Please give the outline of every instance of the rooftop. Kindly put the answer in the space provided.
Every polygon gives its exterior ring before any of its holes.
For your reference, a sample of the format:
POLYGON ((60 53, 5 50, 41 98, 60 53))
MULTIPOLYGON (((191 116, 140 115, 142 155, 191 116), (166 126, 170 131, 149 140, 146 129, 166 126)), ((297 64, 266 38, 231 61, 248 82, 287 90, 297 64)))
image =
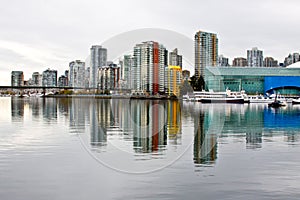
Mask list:
POLYGON ((298 66, 299 67, 294 66, 284 67, 206 67, 207 72, 213 74, 213 75, 240 76, 300 76, 300 63, 299 61, 298 66))
POLYGON ((286 67, 286 68, 291 69, 300 69, 300 61, 297 62, 292 64, 286 67))

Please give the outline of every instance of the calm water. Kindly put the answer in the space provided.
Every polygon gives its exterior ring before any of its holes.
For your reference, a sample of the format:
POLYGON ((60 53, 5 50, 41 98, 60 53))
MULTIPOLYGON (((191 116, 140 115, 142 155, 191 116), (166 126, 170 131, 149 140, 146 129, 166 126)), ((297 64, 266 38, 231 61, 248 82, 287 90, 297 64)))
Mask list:
POLYGON ((172 101, 118 100, 74 99, 7 98, 1 97, 0 102, 0 200, 21 199, 154 199, 300 199, 300 106, 290 106, 280 109, 271 109, 264 105, 254 104, 250 105, 210 104, 192 103, 172 101))

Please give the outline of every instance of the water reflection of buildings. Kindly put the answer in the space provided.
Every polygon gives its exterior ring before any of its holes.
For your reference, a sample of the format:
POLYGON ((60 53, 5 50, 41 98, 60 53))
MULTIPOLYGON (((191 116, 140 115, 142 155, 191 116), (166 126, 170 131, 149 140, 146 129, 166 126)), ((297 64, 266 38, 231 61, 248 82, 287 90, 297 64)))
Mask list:
POLYGON ((23 99, 16 97, 12 97, 11 100, 11 111, 12 121, 19 121, 23 120, 24 114, 24 109, 25 101, 23 99))
POLYGON ((133 118, 134 124, 133 122, 134 143, 135 151, 144 153, 149 152, 163 151, 169 140, 174 146, 180 143, 182 127, 181 122, 181 106, 179 101, 163 101, 155 100, 153 101, 131 101, 131 114, 133 118))
POLYGON ((244 112, 245 118, 244 120, 241 120, 241 125, 245 127, 246 127, 246 148, 254 149, 257 148, 261 148, 262 146, 263 126, 263 113, 261 110, 261 108, 254 105, 253 104, 251 108, 250 105, 246 108, 248 109, 244 112))
POLYGON ((12 98, 11 105, 11 110, 12 120, 19 120, 24 118, 24 106, 27 101, 33 118, 42 118, 46 122, 55 121, 59 118, 68 117, 71 132, 75 132, 87 130, 90 134, 90 144, 94 147, 102 147, 107 145, 108 138, 118 137, 115 139, 132 142, 134 151, 140 153, 161 152, 165 150, 168 142, 175 146, 180 144, 182 128, 181 119, 181 106, 179 101, 142 100, 129 100, 89 99, 73 98, 69 99, 53 98, 31 98, 26 101, 20 98, 12 98))
POLYGON ((55 98, 43 98, 42 100, 43 116, 44 120, 49 121, 57 120, 58 111, 57 108, 57 99, 55 98))
POLYGON ((89 105, 90 123, 91 145, 94 146, 105 146, 107 141, 107 129, 112 125, 114 124, 113 120, 114 118, 112 113, 110 100, 100 100, 94 99, 96 100, 91 100, 89 105))
POLYGON ((100 147, 107 144, 108 136, 111 138, 116 137, 124 141, 132 141, 134 151, 138 153, 147 153, 159 151, 163 151, 168 143, 168 134, 169 136, 169 140, 175 143, 180 140, 181 130, 181 122, 180 103, 176 101, 144 100, 95 100, 90 102, 89 106, 90 118, 90 125, 91 145, 100 147))
POLYGON ((290 105, 283 109, 274 110, 262 105, 219 105, 195 103, 184 104, 184 109, 179 101, 141 100, 125 100, 85 99, 75 98, 71 99, 39 98, 19 98, 11 97, 11 113, 12 121, 22 121, 24 117, 28 117, 27 113, 31 111, 34 120, 52 121, 56 121, 58 117, 69 117, 70 125, 71 130, 82 131, 86 130, 90 135, 89 141, 92 146, 98 148, 103 148, 110 139, 115 139, 119 142, 126 142, 127 147, 133 149, 137 153, 166 152, 166 145, 171 146, 181 145, 182 125, 182 119, 187 120, 194 120, 194 149, 193 156, 195 164, 209 164, 214 163, 217 158, 218 137, 241 137, 248 149, 261 148, 264 141, 271 137, 284 134, 284 140, 291 144, 299 141, 300 106, 298 107, 290 105))
POLYGON ((38 119, 40 117, 41 113, 41 99, 39 98, 32 98, 31 97, 29 106, 32 111, 32 117, 36 119, 38 119))
POLYGON ((203 107, 194 111, 194 160, 195 164, 210 164, 214 163, 217 158, 217 144, 218 130, 220 129, 212 129, 211 127, 215 126, 216 127, 222 126, 224 124, 217 124, 221 122, 219 118, 221 118, 220 117, 219 113, 214 111, 214 107, 210 107, 208 111, 207 105, 203 107))
MULTIPOLYGON (((74 110, 75 109, 70 109, 70 107, 72 103, 72 99, 70 98, 59 98, 57 104, 58 102, 58 109, 60 114, 64 116, 69 116, 69 112, 74 110)), ((71 116, 70 114, 70 119, 72 119, 71 116)))
POLYGON ((32 117, 36 119, 38 119, 42 113, 43 118, 44 120, 49 122, 50 121, 57 120, 58 113, 57 108, 57 100, 54 98, 27 98, 11 97, 11 112, 12 120, 14 121, 18 121, 23 120, 24 116, 25 109, 26 107, 26 112, 31 112, 32 117))
POLYGON ((154 151, 158 151, 162 149, 167 143, 167 132, 165 128, 166 123, 166 116, 164 104, 165 102, 157 100, 151 101, 139 101, 134 100, 130 102, 131 114, 132 119, 133 117, 133 133, 134 139, 133 144, 136 152, 146 153, 154 151))
MULTIPOLYGON (((73 102, 70 114, 74 120, 78 121, 82 124, 89 123, 84 121, 87 116, 90 123, 91 143, 95 144, 107 142, 107 135, 117 135, 122 137, 121 139, 127 141, 133 141, 135 150, 142 152, 148 152, 155 151, 168 143, 177 145, 181 138, 182 126, 181 121, 182 113, 185 118, 192 113, 197 131, 195 131, 195 144, 198 143, 198 149, 200 149, 199 145, 203 144, 203 139, 208 137, 205 132, 207 128, 212 126, 212 121, 216 124, 220 123, 220 119, 219 115, 223 116, 224 124, 221 137, 225 137, 239 135, 244 135, 247 148, 257 148, 262 146, 263 137, 272 137, 272 133, 277 131, 276 126, 283 130, 290 126, 298 127, 299 109, 292 108, 281 113, 275 113, 263 105, 228 105, 224 106, 212 105, 191 104, 182 112, 180 103, 177 101, 161 101, 139 100, 114 100, 87 99, 73 102), (200 121, 200 110, 204 115, 204 121, 200 121), (205 124, 201 130, 201 123, 205 124), (88 105, 89 109, 85 109, 88 105)), ((216 138, 210 138, 212 144, 216 143, 216 138)), ((287 136, 291 136, 294 130, 291 130, 287 136)), ((205 142, 206 147, 211 143, 205 142)), ((211 154, 211 161, 215 156, 211 154)), ((211 149, 211 147, 206 148, 211 149)))
POLYGON ((257 148, 261 148, 262 144, 263 128, 263 113, 260 106, 258 108, 256 104, 252 105, 226 105, 224 111, 224 124, 221 137, 240 137, 245 138, 246 148, 252 149, 257 148))
POLYGON ((293 131, 288 130, 284 135, 285 135, 285 141, 290 143, 292 144, 299 141, 300 135, 299 137, 299 132, 293 131))
POLYGON ((171 101, 166 105, 167 107, 167 122, 166 126, 169 137, 170 142, 172 142, 172 144, 177 145, 179 141, 180 142, 182 130, 181 117, 181 106, 182 106, 179 101, 171 101))

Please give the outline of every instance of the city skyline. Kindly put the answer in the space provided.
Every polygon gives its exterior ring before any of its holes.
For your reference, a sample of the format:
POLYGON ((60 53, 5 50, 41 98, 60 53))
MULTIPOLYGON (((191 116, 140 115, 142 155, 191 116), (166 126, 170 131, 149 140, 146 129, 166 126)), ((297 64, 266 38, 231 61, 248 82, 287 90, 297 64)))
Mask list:
MULTIPOLYGON (((51 69, 49 68, 43 72, 40 77, 43 81, 38 82, 36 75, 40 72, 33 72, 32 78, 25 80, 23 71, 12 70, 11 74, 11 86, 17 86, 21 85, 28 86, 58 86, 62 87, 69 86, 81 87, 86 88, 91 87, 91 80, 96 80, 92 85, 93 88, 100 87, 101 90, 113 90, 118 88, 148 91, 156 93, 159 92, 153 90, 152 85, 158 84, 162 93, 167 83, 165 73, 167 73, 167 68, 174 66, 178 67, 182 73, 182 55, 178 55, 178 49, 176 48, 168 53, 168 50, 163 45, 153 41, 146 41, 135 45, 131 54, 123 54, 116 59, 117 65, 112 61, 107 61, 107 49, 99 45, 92 45, 90 55, 85 61, 89 64, 85 70, 85 62, 78 60, 73 61, 69 63, 69 68, 59 77, 56 69, 50 70, 55 72, 55 78, 50 78, 43 74, 51 69), (155 63, 159 65, 160 70, 154 70, 155 63), (129 66, 128 59, 132 59, 132 66, 129 66), (150 86, 150 88, 141 88, 141 85, 150 86), (19 82, 19 79, 23 81, 19 85, 13 84, 19 82), (114 77, 114 81, 110 83, 113 79, 109 77, 114 77), (140 50, 136 52, 138 46, 140 50), (21 71, 21 76, 17 75, 21 71), (145 46, 144 49, 140 47, 145 46), (94 74, 90 68, 95 72, 94 74), (145 77, 141 79, 144 75, 145 77), (154 77, 156 77, 154 82, 154 77)), ((205 77, 205 68, 210 66, 219 67, 286 67, 294 63, 299 61, 299 53, 294 53, 285 58, 284 63, 279 64, 272 57, 263 57, 263 51, 255 47, 247 51, 247 59, 240 57, 234 58, 232 66, 228 63, 228 59, 222 55, 218 55, 218 39, 216 34, 202 31, 197 31, 195 37, 195 63, 194 68, 195 76, 201 76, 205 77)))
MULTIPOLYGON (((263 51, 266 57, 272 56, 281 63, 290 53, 299 52, 299 45, 295 42, 300 32, 296 27, 300 2, 292 0, 286 1, 236 1, 238 0, 212 2, 196 1, 184 2, 172 1, 172 9, 166 12, 169 2, 156 1, 150 4, 146 2, 134 1, 95 1, 89 1, 83 5, 81 1, 59 1, 43 2, 30 0, 25 2, 19 2, 13 1, 7 2, 2 6, 0 22, 2 29, 0 36, 0 85, 10 85, 10 71, 17 70, 24 71, 25 79, 29 78, 31 72, 39 71, 49 68, 58 69, 58 74, 62 74, 72 60, 85 60, 90 46, 96 44, 101 44, 113 36, 132 30, 147 28, 155 28, 175 31, 193 40, 194 33, 199 30, 217 33, 219 40, 219 53, 230 59, 230 63, 236 57, 246 57, 246 50, 256 46, 263 51), (104 8, 102 14, 97 14, 98 7, 104 8), (82 14, 75 14, 73 10, 80 10, 82 14), (20 16, 21 10, 26 10, 20 16)), ((108 54, 108 60, 113 60, 108 54)), ((166 46, 170 50, 174 48, 166 46)), ((143 41, 135 41, 138 43, 143 41)))

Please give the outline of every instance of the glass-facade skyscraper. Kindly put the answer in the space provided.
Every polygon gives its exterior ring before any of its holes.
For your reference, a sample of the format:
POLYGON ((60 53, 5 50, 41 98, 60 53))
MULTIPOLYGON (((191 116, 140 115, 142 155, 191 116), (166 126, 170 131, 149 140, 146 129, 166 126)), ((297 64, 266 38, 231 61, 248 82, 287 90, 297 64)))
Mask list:
POLYGON ((106 65, 107 59, 107 50, 106 48, 102 48, 102 46, 97 45, 93 45, 90 50, 90 73, 89 82, 89 86, 93 88, 96 88, 98 84, 97 82, 98 78, 98 69, 106 65))

